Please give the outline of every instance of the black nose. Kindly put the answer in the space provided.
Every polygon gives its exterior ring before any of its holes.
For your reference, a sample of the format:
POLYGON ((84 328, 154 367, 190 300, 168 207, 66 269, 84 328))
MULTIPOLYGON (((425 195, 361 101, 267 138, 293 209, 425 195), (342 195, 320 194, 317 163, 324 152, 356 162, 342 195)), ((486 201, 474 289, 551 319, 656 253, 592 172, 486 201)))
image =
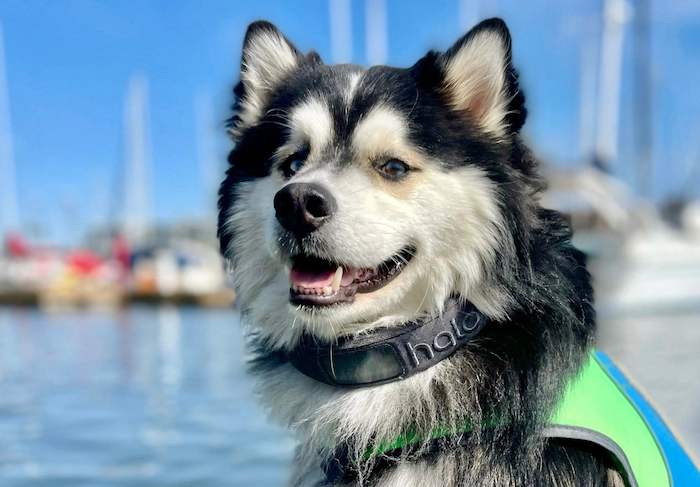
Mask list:
POLYGON ((316 230, 332 216, 336 209, 336 201, 327 189, 317 184, 309 183, 291 183, 280 190, 274 197, 274 207, 276 211, 276 217, 282 226, 299 237, 305 236, 316 230))

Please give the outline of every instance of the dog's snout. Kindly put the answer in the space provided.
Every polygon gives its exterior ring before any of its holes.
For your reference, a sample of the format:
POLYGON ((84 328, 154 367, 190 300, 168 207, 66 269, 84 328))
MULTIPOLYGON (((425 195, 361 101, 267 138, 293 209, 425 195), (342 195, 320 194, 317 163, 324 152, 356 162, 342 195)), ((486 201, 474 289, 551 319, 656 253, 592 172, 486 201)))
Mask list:
POLYGON ((277 219, 284 228, 299 236, 305 236, 320 228, 334 213, 336 209, 336 201, 327 189, 320 185, 312 183, 291 183, 284 187, 275 195, 274 204, 277 219))

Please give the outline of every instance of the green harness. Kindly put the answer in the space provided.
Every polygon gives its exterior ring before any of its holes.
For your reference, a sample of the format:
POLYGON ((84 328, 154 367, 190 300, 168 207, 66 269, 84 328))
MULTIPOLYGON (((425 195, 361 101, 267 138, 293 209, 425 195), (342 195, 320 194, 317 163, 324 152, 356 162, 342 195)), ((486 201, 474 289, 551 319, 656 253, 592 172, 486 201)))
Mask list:
MULTIPOLYGON (((571 381, 549 424, 544 430, 546 438, 580 441, 603 450, 609 454, 628 487, 672 487, 671 475, 662 449, 653 432, 642 415, 620 386, 592 352, 588 362, 577 377, 571 381)), ((365 454, 367 458, 406 448, 424 441, 424 437, 410 432, 391 443, 377 445, 365 454)), ((430 433, 431 440, 451 435, 451 431, 437 430, 430 433)), ((468 428, 458 433, 468 433, 468 428)))
POLYGON ((553 415, 545 434, 552 438, 564 438, 588 442, 603 448, 612 455, 628 487, 670 487, 672 484, 670 472, 664 453, 655 435, 642 414, 595 355, 591 353, 589 360, 578 377, 571 381, 559 406, 553 415))

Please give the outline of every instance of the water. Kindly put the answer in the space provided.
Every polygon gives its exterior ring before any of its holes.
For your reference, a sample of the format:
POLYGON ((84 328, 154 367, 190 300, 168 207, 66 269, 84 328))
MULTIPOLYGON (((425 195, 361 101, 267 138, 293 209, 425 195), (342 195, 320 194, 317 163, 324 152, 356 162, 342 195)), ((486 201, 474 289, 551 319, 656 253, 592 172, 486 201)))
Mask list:
POLYGON ((623 313, 600 313, 598 324, 598 344, 619 366, 637 388, 643 392, 649 401, 660 414, 694 461, 696 467, 700 465, 700 386, 700 302, 692 306, 655 312, 628 309, 623 313))
MULTIPOLYGON (((0 486, 18 487, 207 486, 275 486, 284 484, 294 445, 286 431, 268 424, 252 393, 250 379, 245 375, 242 333, 235 311, 179 307, 133 307, 118 313, 46 314, 36 310, 0 309, 0 486)), ((700 382, 697 377, 700 363, 700 310, 659 315, 601 314, 599 345, 640 385, 697 459, 700 452, 700 382)))
POLYGON ((47 315, 35 310, 0 309, 0 486, 220 486, 283 485, 294 445, 284 430, 269 425, 254 399, 250 382, 243 369, 242 331, 235 311, 168 307, 134 307, 117 314, 101 313, 47 315))

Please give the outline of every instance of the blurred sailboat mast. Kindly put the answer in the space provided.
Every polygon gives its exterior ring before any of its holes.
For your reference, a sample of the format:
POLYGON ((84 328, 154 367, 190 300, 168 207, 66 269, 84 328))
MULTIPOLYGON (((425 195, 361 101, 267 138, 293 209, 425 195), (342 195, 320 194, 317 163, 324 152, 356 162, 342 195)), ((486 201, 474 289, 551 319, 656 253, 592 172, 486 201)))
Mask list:
POLYGON ((194 102, 197 152, 200 172, 202 176, 204 192, 207 196, 206 205, 206 221, 215 222, 216 218, 218 195, 218 185, 224 174, 223 158, 217 157, 215 134, 216 124, 212 99, 209 93, 202 90, 195 94, 194 102))
POLYGON ((637 181, 639 193, 643 198, 651 199, 653 194, 653 125, 652 100, 653 96, 652 77, 651 26, 651 0, 636 0, 634 19, 635 88, 634 95, 635 122, 636 126, 635 134, 636 158, 635 163, 638 168, 637 181))
POLYGON ((348 63, 352 62, 353 58, 352 31, 352 13, 350 0, 329 0, 329 9, 331 40, 331 50, 333 62, 337 64, 348 63))
POLYGON ((145 76, 141 74, 135 74, 130 77, 124 113, 125 145, 124 210, 123 221, 123 230, 124 234, 132 245, 143 245, 152 235, 153 226, 152 221, 152 202, 151 198, 150 149, 148 101, 148 82, 145 76))
POLYGON ((365 44, 366 50, 366 62, 369 66, 386 64, 388 53, 387 9, 386 0, 365 0, 365 24, 366 40, 365 44))
POLYGON ((596 111, 595 98, 596 100, 596 78, 597 64, 596 45, 585 37, 580 47, 579 108, 579 154, 588 161, 595 152, 595 139, 596 135, 595 131, 596 111))
POLYGON ((619 121, 621 72, 623 56, 623 46, 625 26, 630 16, 630 7, 625 0, 605 0, 604 4, 601 49, 601 59, 597 116, 598 114, 594 163, 606 172, 617 162, 617 150, 619 121))
POLYGON ((10 117, 8 87, 7 78, 2 25, 0 23, 0 225, 0 236, 19 230, 19 215, 17 198, 13 148, 10 117))

